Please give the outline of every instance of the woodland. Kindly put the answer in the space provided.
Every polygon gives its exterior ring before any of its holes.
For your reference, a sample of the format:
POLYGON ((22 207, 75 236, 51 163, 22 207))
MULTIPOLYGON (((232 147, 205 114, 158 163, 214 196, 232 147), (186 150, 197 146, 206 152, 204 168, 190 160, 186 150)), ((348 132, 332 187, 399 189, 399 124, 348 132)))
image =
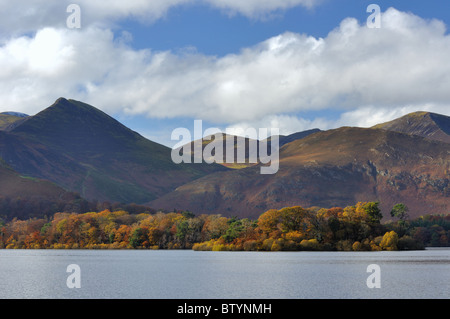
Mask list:
POLYGON ((99 212, 77 213, 56 213, 49 217, 39 218, 0 220, 0 248, 5 249, 192 249, 198 251, 368 251, 391 250, 416 250, 431 246, 450 246, 450 215, 426 215, 410 220, 407 213, 408 209, 404 204, 396 204, 390 213, 392 219, 383 223, 378 202, 359 202, 353 206, 326 208, 305 208, 298 206, 267 210, 254 221, 247 218, 225 217, 219 214, 204 214, 197 216, 189 211, 165 212, 139 212, 133 213, 123 210, 113 210, 105 209, 99 212))

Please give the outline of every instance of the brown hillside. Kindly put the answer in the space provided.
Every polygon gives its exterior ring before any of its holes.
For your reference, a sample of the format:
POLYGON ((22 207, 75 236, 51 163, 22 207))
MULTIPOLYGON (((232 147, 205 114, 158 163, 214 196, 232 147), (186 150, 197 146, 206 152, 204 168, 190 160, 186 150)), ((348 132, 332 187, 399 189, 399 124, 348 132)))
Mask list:
POLYGON ((429 140, 421 137, 383 130, 344 127, 339 129, 316 133, 305 138, 291 142, 282 147, 280 151, 280 169, 275 175, 261 175, 257 166, 235 171, 221 172, 212 174, 177 188, 174 192, 168 194, 150 203, 154 208, 183 208, 199 213, 219 213, 229 216, 256 217, 268 209, 299 205, 304 207, 317 206, 324 207, 347 206, 359 201, 380 201, 383 213, 387 218, 391 208, 395 203, 402 202, 409 206, 411 217, 429 213, 448 213, 450 209, 449 173, 450 169, 450 144, 429 140))

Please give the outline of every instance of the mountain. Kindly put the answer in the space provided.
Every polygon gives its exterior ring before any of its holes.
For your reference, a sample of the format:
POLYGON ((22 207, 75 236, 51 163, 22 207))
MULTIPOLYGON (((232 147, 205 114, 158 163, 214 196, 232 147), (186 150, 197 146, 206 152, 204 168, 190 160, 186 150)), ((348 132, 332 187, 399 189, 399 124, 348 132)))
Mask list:
MULTIPOLYGON (((176 164, 172 161, 170 148, 151 141, 123 125, 109 115, 90 105, 78 101, 59 98, 54 104, 35 115, 23 117, 12 114, 0 114, 4 121, 0 128, 0 212, 21 216, 60 209, 75 210, 90 201, 145 204, 156 209, 180 209, 200 213, 256 218, 270 208, 279 209, 287 206, 320 207, 348 206, 360 201, 379 201, 384 215, 390 218, 389 213, 393 205, 400 202, 408 205, 410 217, 433 213, 450 213, 449 171, 450 167, 449 118, 438 114, 422 112, 413 113, 393 121, 370 128, 343 127, 325 131, 316 129, 279 137, 279 171, 275 174, 261 174, 261 163, 229 164, 184 163, 176 164)), ((233 142, 233 152, 244 151, 246 159, 252 154, 251 143, 256 141, 246 138, 243 144, 233 142)), ((201 140, 203 150, 212 148, 209 140, 201 140)), ((192 154, 194 142, 188 145, 192 154)))
MULTIPOLYGON (((197 160, 203 160, 204 158, 203 154, 205 150, 212 153, 213 157, 206 156, 207 160, 214 161, 215 153, 210 151, 208 147, 221 147, 223 151, 221 166, 222 165, 229 168, 240 169, 252 166, 256 164, 259 154, 259 141, 256 139, 252 139, 247 137, 243 137, 221 133, 204 137, 203 139, 194 141, 176 149, 181 155, 186 152, 190 155, 192 164, 197 160), (227 141, 232 139, 232 163, 227 158, 227 141), (195 143, 201 143, 201 148, 202 152, 195 152, 195 143), (238 159, 239 154, 242 154, 243 161, 238 159), (256 161, 249 162, 250 157, 256 159, 256 161), (216 137, 221 138, 220 142, 215 140, 216 137)), ((311 130, 303 131, 287 135, 277 135, 279 147, 296 140, 301 139, 314 133, 322 131, 318 129, 313 129, 311 130)), ((267 143, 266 149, 270 150, 271 144, 271 140, 276 136, 272 136, 261 141, 267 143)))
POLYGON ((11 116, 25 118, 29 116, 29 115, 19 112, 1 112, 0 114, 3 115, 9 115, 11 116))
POLYGON ((415 135, 416 135, 443 142, 450 143, 450 117, 430 112, 414 112, 389 122, 376 125, 372 128, 377 128, 415 135))
POLYGON ((176 149, 176 150, 180 155, 189 154, 191 163, 196 163, 199 161, 213 161, 220 155, 215 151, 219 149, 222 150, 222 163, 219 164, 232 169, 239 169, 256 165, 252 162, 249 162, 249 158, 253 155, 257 156, 259 148, 258 145, 258 140, 246 137, 242 137, 223 133, 219 133, 207 136, 201 139, 190 142, 176 149), (228 143, 230 143, 231 149, 230 159, 227 158, 228 148, 228 143), (195 145, 199 145, 197 150, 195 145))
POLYGON ((0 113, 0 130, 8 130, 13 127, 22 122, 29 116, 27 115, 22 113, 14 112, 4 112, 0 113))
POLYGON ((410 209, 410 216, 416 216, 429 213, 448 213, 450 209, 449 173, 450 169, 450 144, 421 137, 382 129, 344 127, 337 129, 319 132, 284 145, 280 150, 279 172, 272 175, 260 175, 259 165, 238 170, 214 173, 179 187, 174 191, 149 203, 153 208, 183 208, 199 213, 220 213, 227 216, 251 217, 255 218, 268 209, 299 205, 305 207, 317 206, 321 207, 348 206, 360 201, 379 201, 384 214, 387 218, 394 203, 404 202, 410 209))
POLYGON ((173 163, 171 159, 171 149, 147 139, 126 127, 105 113, 90 105, 77 101, 60 98, 52 105, 6 132, 0 132, 0 155, 9 166, 21 174, 50 181, 67 190, 80 193, 82 197, 91 200, 142 204, 169 192, 183 184, 218 170, 225 170, 223 166, 202 164, 196 166, 173 163))

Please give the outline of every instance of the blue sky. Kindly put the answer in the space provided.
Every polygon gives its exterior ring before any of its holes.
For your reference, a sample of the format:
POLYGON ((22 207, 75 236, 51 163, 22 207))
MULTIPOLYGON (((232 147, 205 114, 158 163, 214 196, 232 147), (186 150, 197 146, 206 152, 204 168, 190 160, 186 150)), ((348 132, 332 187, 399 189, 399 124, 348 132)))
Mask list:
POLYGON ((0 67, 4 70, 0 80, 0 111, 18 111, 33 114, 50 105, 60 96, 80 100, 98 107, 148 138, 167 145, 176 144, 170 138, 171 131, 177 127, 192 128, 194 119, 203 119, 204 127, 279 127, 282 135, 313 128, 328 129, 344 125, 367 127, 418 110, 426 110, 450 115, 450 66, 447 58, 450 53, 450 40, 447 29, 450 24, 450 1, 270 0, 266 1, 195 0, 104 2, 92 0, 68 1, 39 1, 23 0, 19 5, 0 0, 0 67), (370 29, 365 25, 368 15, 366 8, 370 3, 378 4, 382 10, 381 29, 370 29), (81 29, 69 29, 65 22, 69 14, 65 9, 69 3, 78 3, 81 9, 81 29))
MULTIPOLYGON (((318 15, 319 8, 309 10, 302 7, 297 7, 273 17, 262 20, 250 19, 241 15, 229 16, 220 11, 213 8, 198 5, 193 7, 175 8, 168 13, 166 18, 162 19, 151 25, 139 23, 138 21, 129 19, 122 25, 124 29, 132 33, 134 38, 133 47, 138 48, 144 48, 151 47, 156 50, 176 50, 192 46, 204 54, 223 56, 227 54, 239 52, 243 48, 254 45, 271 37, 287 31, 306 33, 316 36, 324 36, 342 20, 333 16, 334 24, 329 21, 315 21, 318 15)), ((326 18, 330 16, 325 12, 326 18)))
POLYGON ((165 17, 153 23, 143 23, 135 19, 130 18, 120 23, 120 27, 117 31, 125 30, 131 33, 134 39, 132 46, 137 49, 141 49, 150 47, 156 50, 176 50, 192 46, 202 53, 221 56, 238 52, 243 48, 254 45, 269 38, 288 31, 307 34, 316 37, 324 37, 343 20, 348 17, 355 17, 363 24, 369 15, 366 10, 369 4, 375 3, 379 5, 382 10, 392 6, 402 11, 410 11, 424 18, 437 18, 448 23, 450 16, 450 1, 386 1, 324 0, 319 6, 310 9, 298 6, 288 10, 275 12, 273 17, 255 20, 238 14, 230 16, 216 9, 204 5, 182 6, 171 9, 165 17))

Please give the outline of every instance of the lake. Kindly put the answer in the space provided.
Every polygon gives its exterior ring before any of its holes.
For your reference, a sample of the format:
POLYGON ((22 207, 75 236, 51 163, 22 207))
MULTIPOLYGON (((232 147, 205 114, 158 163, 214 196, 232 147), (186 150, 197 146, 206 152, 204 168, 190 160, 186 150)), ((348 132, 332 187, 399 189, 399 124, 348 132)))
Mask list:
POLYGON ((345 252, 199 252, 188 250, 0 250, 0 298, 41 299, 95 299, 273 299, 316 299, 325 298, 354 299, 393 298, 448 299, 450 295, 450 248, 419 251, 345 252), (369 288, 366 282, 371 273, 366 270, 371 263, 379 266, 380 288, 369 288), (69 288, 67 284, 68 276, 79 275, 80 288, 69 288), (72 264, 79 265, 79 273, 67 272, 67 267, 72 264))

